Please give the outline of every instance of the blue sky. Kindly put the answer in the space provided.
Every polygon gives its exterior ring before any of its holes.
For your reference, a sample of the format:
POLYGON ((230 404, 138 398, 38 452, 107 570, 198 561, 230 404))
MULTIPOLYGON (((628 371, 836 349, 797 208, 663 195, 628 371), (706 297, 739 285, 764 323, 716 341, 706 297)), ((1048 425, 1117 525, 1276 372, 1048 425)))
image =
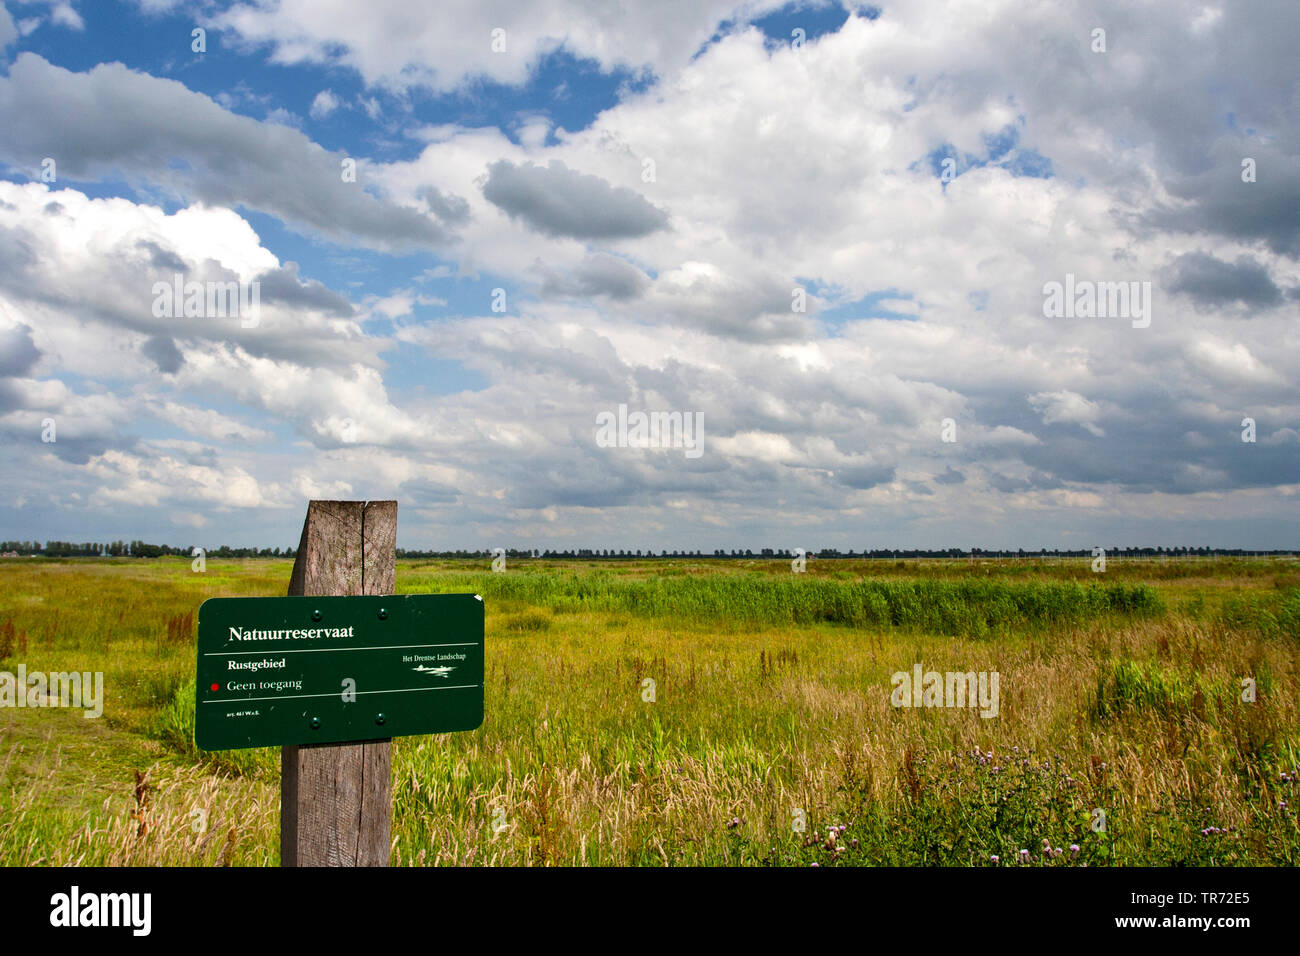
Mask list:
POLYGON ((0 466, 0 537, 290 545, 310 497, 399 498, 403 547, 1078 547, 1155 544, 1269 548, 1294 546, 1298 455, 1295 307, 1300 298, 1296 94, 1282 27, 1299 15, 1282 2, 1263 20, 1226 7, 1170 0, 1141 8, 1100 0, 1026 14, 1013 3, 872 5, 687 2, 619 11, 571 0, 532 9, 502 2, 448 3, 433 22, 395 0, 351 3, 7 0, 0 20, 0 220, 0 428, 11 451, 0 466), (677 441, 603 449, 595 441, 595 417, 619 406, 697 417, 705 454, 688 458, 677 441), (206 289, 228 282, 262 293, 255 327, 218 314, 156 315, 155 283, 177 275, 206 289), (1127 314, 1056 318, 1045 311, 1046 288, 1067 279, 1151 289, 1147 325, 1127 314))

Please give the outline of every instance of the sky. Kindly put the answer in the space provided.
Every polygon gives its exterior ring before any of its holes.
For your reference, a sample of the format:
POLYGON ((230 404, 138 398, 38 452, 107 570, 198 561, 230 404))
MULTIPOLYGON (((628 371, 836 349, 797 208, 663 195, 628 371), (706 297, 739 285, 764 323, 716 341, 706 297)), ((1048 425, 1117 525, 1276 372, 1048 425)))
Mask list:
POLYGON ((398 499, 401 548, 883 548, 1298 547, 1300 488, 1300 74, 1293 68, 1300 4, 1277 2, 914 0, 895 4, 447 0, 430 14, 400 0, 255 0, 243 2, 3 0, 0 36, 0 539, 131 540, 210 547, 295 545, 309 499, 398 499), (636 418, 654 413, 683 427, 640 434, 636 418))

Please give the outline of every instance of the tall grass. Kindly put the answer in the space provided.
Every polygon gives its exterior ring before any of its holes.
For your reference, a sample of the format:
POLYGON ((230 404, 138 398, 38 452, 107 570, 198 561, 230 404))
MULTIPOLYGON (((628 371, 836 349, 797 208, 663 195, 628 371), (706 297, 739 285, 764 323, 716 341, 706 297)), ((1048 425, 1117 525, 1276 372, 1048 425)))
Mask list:
POLYGON ((1166 609, 1156 590, 1146 584, 1100 584, 1013 582, 986 580, 841 581, 823 578, 683 577, 628 580, 605 574, 480 573, 443 575, 415 586, 428 591, 473 591, 489 599, 506 599, 565 613, 614 612, 645 618, 670 618, 738 622, 748 626, 795 626, 825 623, 860 628, 894 628, 950 635, 982 636, 1078 623, 1104 615, 1150 616, 1166 609))
POLYGON ((1182 671, 1155 663, 1121 660, 1099 670, 1095 692, 1090 709, 1095 719, 1103 721, 1130 713, 1149 711, 1163 718, 1180 718, 1194 714, 1200 718, 1212 717, 1217 705, 1222 706, 1232 699, 1232 688, 1228 686, 1210 687, 1199 673, 1182 671))

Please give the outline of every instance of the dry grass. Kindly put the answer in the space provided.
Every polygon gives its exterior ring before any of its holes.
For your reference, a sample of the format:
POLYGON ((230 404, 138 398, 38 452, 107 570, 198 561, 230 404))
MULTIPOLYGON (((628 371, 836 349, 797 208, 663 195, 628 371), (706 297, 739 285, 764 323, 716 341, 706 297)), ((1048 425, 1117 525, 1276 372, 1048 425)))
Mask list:
MULTIPOLYGON (((27 785, 0 817, 0 845, 4 846, 4 864, 11 866, 240 866, 272 865, 278 862, 278 791, 268 783, 225 779, 194 768, 170 768, 160 763, 135 773, 133 782, 123 781, 120 792, 105 798, 97 808, 84 810, 53 808, 54 780, 69 769, 57 748, 41 757, 46 773, 27 785)), ((14 758, 11 749, 5 763, 14 758)))

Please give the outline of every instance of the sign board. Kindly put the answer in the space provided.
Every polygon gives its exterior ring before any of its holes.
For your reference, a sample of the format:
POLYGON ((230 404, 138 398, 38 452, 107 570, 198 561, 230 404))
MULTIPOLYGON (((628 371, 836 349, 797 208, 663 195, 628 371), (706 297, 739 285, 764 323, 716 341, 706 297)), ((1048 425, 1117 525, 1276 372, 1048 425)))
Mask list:
POLYGON ((484 713, 484 605, 480 596, 467 594, 246 598, 213 598, 199 609, 196 698, 196 743, 203 751, 361 741, 400 736, 472 730, 481 725, 484 713))

